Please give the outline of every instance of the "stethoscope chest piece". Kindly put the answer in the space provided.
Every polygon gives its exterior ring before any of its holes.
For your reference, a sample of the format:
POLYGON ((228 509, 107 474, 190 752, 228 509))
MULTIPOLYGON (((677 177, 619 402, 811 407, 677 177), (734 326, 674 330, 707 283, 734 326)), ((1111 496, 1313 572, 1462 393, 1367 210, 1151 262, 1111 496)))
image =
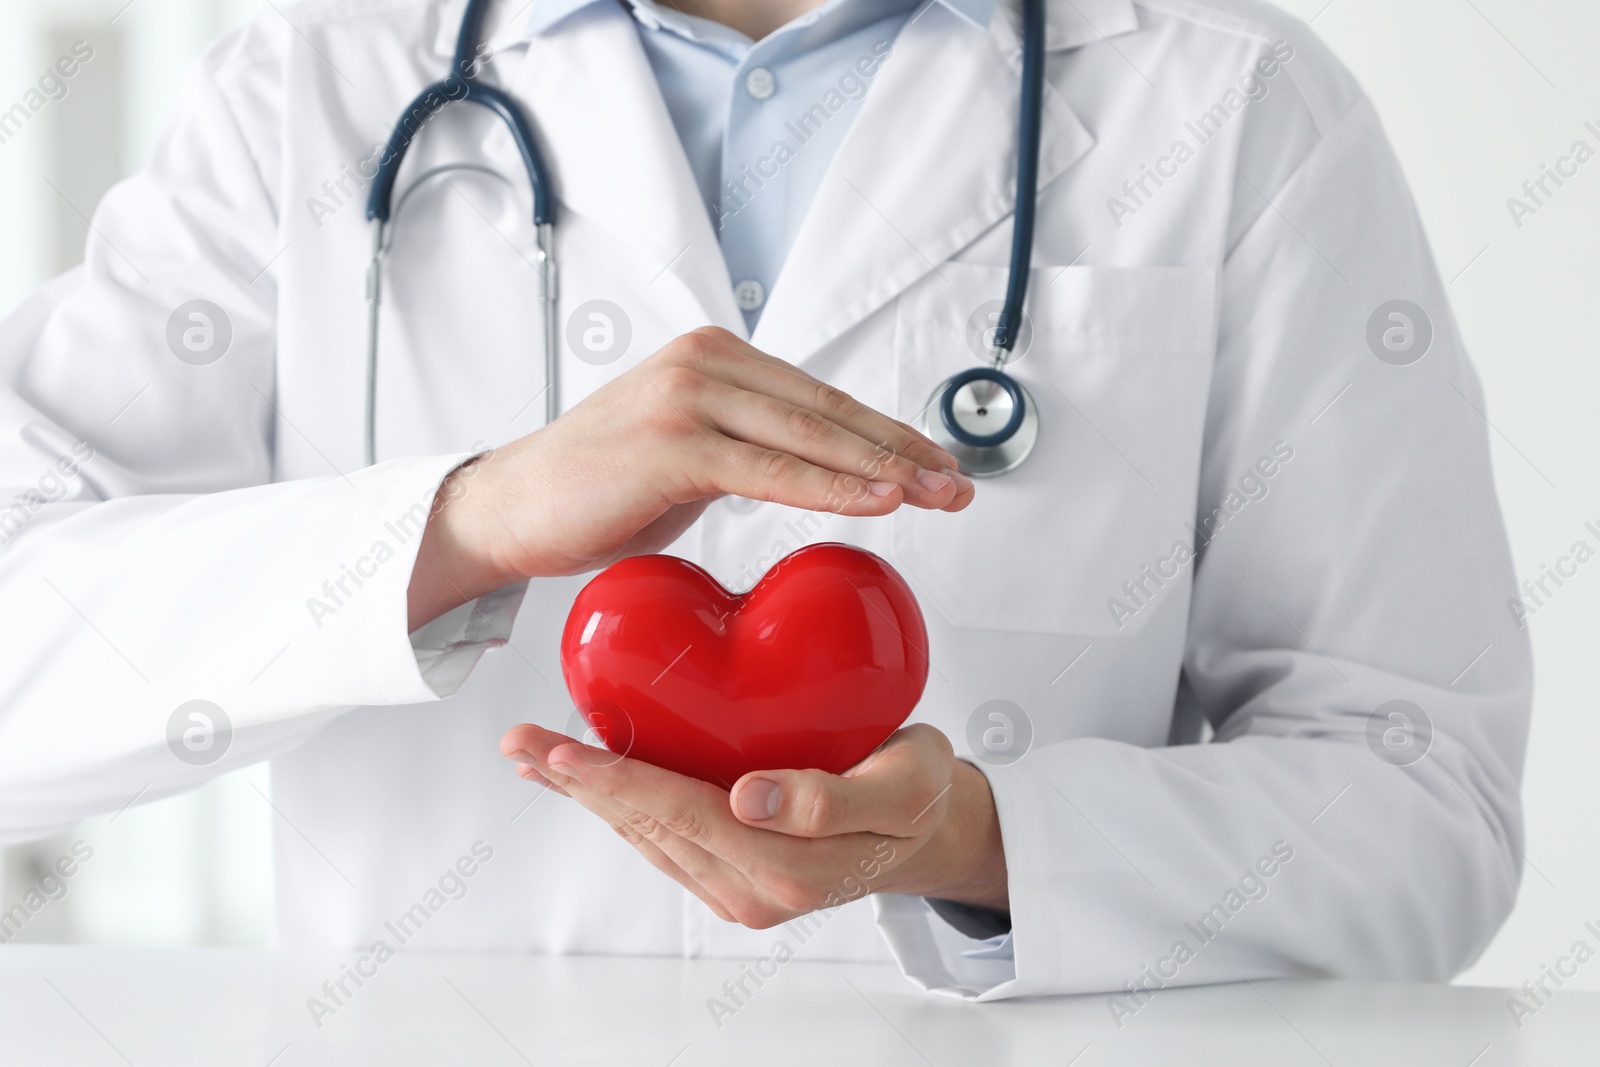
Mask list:
POLYGON ((957 458, 962 472, 970 477, 983 478, 1007 474, 1022 464, 1033 451, 1038 438, 1039 418, 1036 403, 1024 385, 1001 369, 977 366, 945 380, 936 389, 926 408, 925 427, 926 435, 957 458))

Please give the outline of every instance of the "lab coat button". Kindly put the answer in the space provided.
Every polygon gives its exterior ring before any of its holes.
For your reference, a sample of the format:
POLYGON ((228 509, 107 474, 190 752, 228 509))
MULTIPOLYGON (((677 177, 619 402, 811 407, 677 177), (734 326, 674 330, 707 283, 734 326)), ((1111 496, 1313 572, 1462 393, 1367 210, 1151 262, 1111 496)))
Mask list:
POLYGON ((766 298, 765 288, 759 281, 746 279, 737 283, 734 289, 734 293, 738 306, 745 311, 753 311, 758 309, 763 305, 766 298))
POLYGON ((776 78, 770 69, 758 67, 749 71, 745 79, 745 83, 747 90, 753 98, 764 101, 772 96, 776 90, 776 78))

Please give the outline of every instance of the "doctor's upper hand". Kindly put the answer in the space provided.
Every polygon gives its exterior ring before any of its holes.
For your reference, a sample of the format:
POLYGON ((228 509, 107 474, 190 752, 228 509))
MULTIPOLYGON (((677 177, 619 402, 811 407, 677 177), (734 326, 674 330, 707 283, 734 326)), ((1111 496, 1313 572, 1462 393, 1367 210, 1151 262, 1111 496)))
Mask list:
POLYGON ((745 775, 728 790, 580 743, 529 723, 506 732, 500 751, 518 763, 520 775, 565 794, 601 818, 657 868, 695 894, 723 919, 760 930, 873 892, 914 894, 1004 910, 1008 908, 1006 865, 993 798, 985 777, 970 765, 956 760, 947 737, 929 725, 915 724, 899 731, 862 763, 838 776, 817 770, 758 771, 745 775))
POLYGON ((902 505, 958 511, 973 499, 973 484, 956 470, 956 459, 920 433, 717 327, 688 332, 598 390, 550 425, 460 467, 440 486, 410 583, 410 630, 479 595, 525 579, 581 573, 627 556, 661 550, 686 530, 713 500, 727 494, 853 516, 885 515, 902 505))

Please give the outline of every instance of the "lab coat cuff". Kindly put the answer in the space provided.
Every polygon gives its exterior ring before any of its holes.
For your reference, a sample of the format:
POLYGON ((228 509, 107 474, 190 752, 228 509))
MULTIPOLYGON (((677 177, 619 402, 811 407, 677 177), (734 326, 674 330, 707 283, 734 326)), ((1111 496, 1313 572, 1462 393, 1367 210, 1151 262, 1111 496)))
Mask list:
POLYGON ((985 939, 970 937, 940 915, 924 897, 889 894, 873 896, 875 917, 891 952, 907 978, 926 991, 967 1000, 991 1000, 992 994, 1012 984, 1015 974, 1011 935, 1005 934, 985 939))
POLYGON ((991 787, 1006 855, 1011 933, 981 941, 965 935, 938 914, 923 897, 875 896, 879 926, 906 976, 925 990, 980 1002, 1053 991, 1060 985, 1060 962, 1055 948, 1062 943, 1057 928, 1047 864, 1054 844, 1048 838, 1060 835, 1062 827, 1048 824, 1052 809, 1042 791, 1052 790, 1047 771, 1020 763, 1001 767, 975 763, 991 787))
POLYGON ((380 704, 422 703, 438 699, 441 695, 424 675, 424 666, 407 630, 410 581, 422 539, 438 490, 447 476, 476 453, 457 454, 390 461, 373 469, 372 473, 387 473, 394 481, 376 519, 372 555, 383 561, 361 596, 354 601, 360 612, 360 640, 367 674, 380 704))
POLYGON ((1063 941, 1057 926, 1059 909, 1053 888, 1049 863, 1055 849, 1074 847, 1061 839, 1073 831, 1060 825, 1058 797, 1045 766, 1025 760, 999 767, 978 762, 973 764, 985 777, 991 789, 1005 854, 1014 970, 1013 980, 1001 988, 990 990, 983 1000, 1058 991, 1061 980, 1061 961, 1058 950, 1063 941))
POLYGON ((464 604, 412 632, 410 639, 419 670, 426 684, 441 698, 455 695, 485 651, 505 645, 527 589, 527 582, 506 587, 464 604))

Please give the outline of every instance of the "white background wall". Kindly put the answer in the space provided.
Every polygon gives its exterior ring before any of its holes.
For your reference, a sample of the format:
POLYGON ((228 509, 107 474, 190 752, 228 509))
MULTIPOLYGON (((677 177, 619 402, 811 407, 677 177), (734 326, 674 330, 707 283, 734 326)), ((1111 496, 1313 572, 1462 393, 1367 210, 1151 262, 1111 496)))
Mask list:
MULTIPOLYGON (((1516 225, 1505 202, 1581 139, 1600 152, 1600 138, 1583 127, 1600 119, 1600 5, 1579 0, 1284 0, 1282 5, 1313 24, 1350 66, 1376 101, 1407 170, 1487 392, 1496 471, 1520 577, 1534 578, 1600 519, 1600 389, 1600 159, 1591 162, 1535 215, 1516 225)), ((47 106, 0 153, 0 308, 8 308, 39 281, 71 262, 104 176, 124 173, 142 162, 179 86, 183 66, 214 34, 260 10, 278 18, 267 0, 7 0, 0 33, 0 109, 20 98, 59 53, 59 43, 82 37, 95 45, 120 84, 111 93, 86 75, 65 101, 47 106)), ((30 927, 30 937, 127 943, 264 943, 270 937, 270 809, 258 768, 237 773, 195 793, 98 819, 63 839, 9 852, 0 875, 0 901, 7 904, 31 882, 30 864, 52 859, 81 836, 96 849, 66 897, 30 927)), ((1526 776, 1527 870, 1518 907, 1498 939, 1463 982, 1518 986, 1571 946, 1586 920, 1600 920, 1600 717, 1594 714, 1600 682, 1591 666, 1600 643, 1600 560, 1571 579, 1531 621, 1539 685, 1526 776)), ((1587 968, 1567 987, 1600 990, 1600 968, 1587 968)))

